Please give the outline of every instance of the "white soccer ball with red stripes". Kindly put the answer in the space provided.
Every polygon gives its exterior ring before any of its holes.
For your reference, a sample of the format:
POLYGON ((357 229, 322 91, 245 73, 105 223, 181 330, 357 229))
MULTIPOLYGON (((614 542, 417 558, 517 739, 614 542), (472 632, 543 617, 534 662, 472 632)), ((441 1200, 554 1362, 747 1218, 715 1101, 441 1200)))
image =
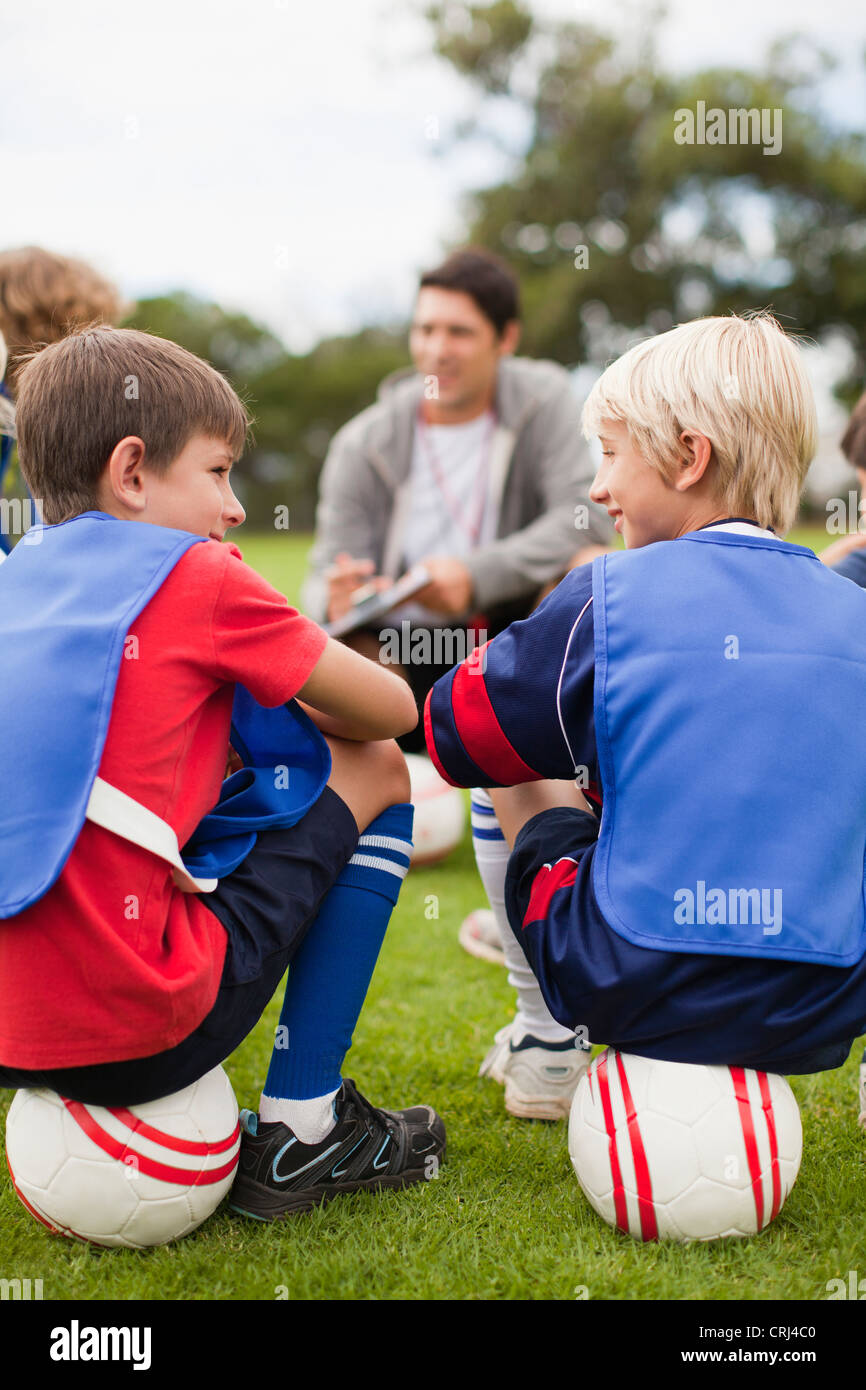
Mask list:
POLYGON ((412 866, 429 865, 441 861, 461 843, 466 826, 466 808, 463 795, 458 789, 445 782, 429 759, 421 755, 407 753, 406 760, 410 776, 412 802, 414 807, 412 866))
POLYGON ((799 1110, 791 1088, 782 1076, 735 1067, 694 1065, 653 1060, 607 1049, 594 1059, 575 1091, 569 1126, 569 1152, 581 1187, 597 1213, 611 1225, 639 1239, 707 1240, 757 1234, 777 1216, 796 1180, 802 1154, 802 1131, 799 1110))
POLYGON ((6 1127, 6 1157, 14 1187, 27 1210, 53 1232, 108 1247, 146 1248, 176 1240, 192 1232, 211 1215, 229 1190, 237 1166, 240 1143, 237 1102, 226 1073, 219 1066, 192 1085, 163 1099, 129 1107, 101 1107, 67 1100, 47 1089, 18 1090, 10 1107, 6 1127))

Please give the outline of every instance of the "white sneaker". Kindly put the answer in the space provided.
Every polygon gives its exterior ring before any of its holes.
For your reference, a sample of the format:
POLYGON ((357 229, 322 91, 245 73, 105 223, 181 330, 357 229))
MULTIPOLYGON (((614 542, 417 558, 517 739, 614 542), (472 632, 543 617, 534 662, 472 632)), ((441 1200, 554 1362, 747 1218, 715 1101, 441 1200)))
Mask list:
POLYGON ((487 1077, 505 1086, 505 1107, 510 1114, 523 1118, 550 1120, 568 1118, 575 1090, 591 1059, 591 1050, 582 1046, 575 1039, 557 1043, 547 1043, 528 1034, 514 1046, 515 1024, 513 1020, 496 1033, 493 1045, 481 1065, 478 1076, 487 1077))
POLYGON ((460 927, 458 935, 459 942, 469 954, 496 964, 505 965, 505 957, 500 933, 493 911, 488 908, 474 910, 465 918, 460 927))

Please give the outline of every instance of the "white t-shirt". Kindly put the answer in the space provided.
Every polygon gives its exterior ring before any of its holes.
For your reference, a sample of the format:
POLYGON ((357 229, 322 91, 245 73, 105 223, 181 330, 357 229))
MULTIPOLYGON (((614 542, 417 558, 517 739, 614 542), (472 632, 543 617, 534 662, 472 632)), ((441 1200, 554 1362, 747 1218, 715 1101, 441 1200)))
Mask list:
MULTIPOLYGON (((468 422, 451 425, 415 425, 407 522, 403 539, 403 555, 406 569, 427 555, 437 554, 464 557, 495 538, 498 520, 498 505, 493 505, 489 493, 489 472, 495 423, 493 412, 487 411, 468 422)), ((389 621, 407 619, 415 622, 443 625, 449 620, 416 603, 407 603, 388 615, 389 621)))

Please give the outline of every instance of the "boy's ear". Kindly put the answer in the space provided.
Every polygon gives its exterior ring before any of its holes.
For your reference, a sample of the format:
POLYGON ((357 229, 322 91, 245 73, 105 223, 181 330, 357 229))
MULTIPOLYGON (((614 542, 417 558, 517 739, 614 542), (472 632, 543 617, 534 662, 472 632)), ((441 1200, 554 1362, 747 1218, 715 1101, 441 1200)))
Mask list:
POLYGON ((699 482, 704 476, 712 457, 712 445, 706 436, 694 430, 685 430, 680 434, 679 439, 682 449, 682 454, 679 471, 674 484, 677 490, 684 491, 699 482))
POLYGON ((146 452, 143 440, 136 436, 125 437, 116 444, 109 458, 102 480, 102 487, 105 492, 105 500, 128 509, 135 513, 141 512, 146 505, 145 485, 142 469, 146 452))

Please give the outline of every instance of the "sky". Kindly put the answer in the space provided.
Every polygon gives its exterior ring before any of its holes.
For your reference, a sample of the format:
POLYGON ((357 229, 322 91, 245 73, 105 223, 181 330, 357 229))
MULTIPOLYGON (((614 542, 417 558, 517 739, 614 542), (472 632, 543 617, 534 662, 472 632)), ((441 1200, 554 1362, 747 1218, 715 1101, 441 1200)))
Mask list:
MULTIPOLYGON (((2 245, 38 244, 86 258, 115 280, 130 298, 184 288, 249 314, 275 331, 292 350, 304 351, 322 336, 407 316, 418 271, 439 259, 444 243, 461 235, 461 193, 502 176, 507 166, 484 148, 447 153, 441 139, 452 123, 472 110, 473 96, 454 73, 430 55, 429 33, 415 0, 251 0, 242 6, 223 0, 150 0, 142 6, 111 0, 0 0, 2 70, 0 113, 2 245)), ((823 90, 826 107, 842 125, 866 119, 866 87, 854 60, 866 49, 866 19, 861 0, 724 0, 672 0, 662 31, 663 60, 673 69, 720 61, 752 66, 770 38, 796 28, 841 57, 843 65, 823 90)), ((612 9, 600 0, 534 0, 533 11, 633 29, 639 5, 612 9)))

